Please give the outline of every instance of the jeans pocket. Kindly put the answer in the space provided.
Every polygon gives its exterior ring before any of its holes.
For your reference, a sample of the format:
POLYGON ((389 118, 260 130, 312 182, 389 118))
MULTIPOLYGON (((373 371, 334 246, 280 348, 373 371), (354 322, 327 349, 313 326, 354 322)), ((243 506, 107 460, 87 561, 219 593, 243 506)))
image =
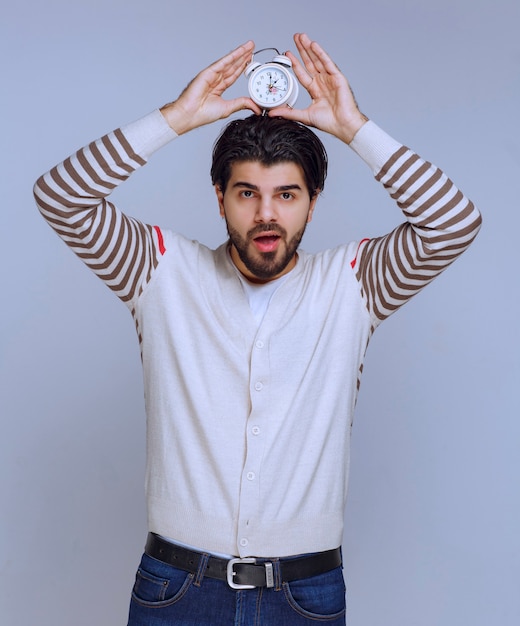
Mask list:
POLYGON ((154 607, 161 607, 173 604, 182 598, 194 579, 194 575, 165 564, 158 562, 153 563, 154 560, 145 555, 137 571, 135 581, 132 592, 132 600, 143 606, 154 607))
POLYGON ((284 593, 288 603, 296 612, 304 617, 316 620, 331 621, 342 617, 346 611, 345 585, 342 568, 338 567, 326 573, 316 576, 283 584, 284 593))

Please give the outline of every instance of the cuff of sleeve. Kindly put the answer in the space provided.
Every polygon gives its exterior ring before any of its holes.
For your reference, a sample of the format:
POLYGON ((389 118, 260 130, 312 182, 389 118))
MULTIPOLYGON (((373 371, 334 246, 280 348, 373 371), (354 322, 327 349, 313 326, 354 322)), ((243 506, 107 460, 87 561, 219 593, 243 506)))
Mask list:
POLYGON ((136 152, 146 160, 155 152, 177 137, 178 136, 170 127, 159 110, 158 108, 145 116, 121 128, 123 133, 136 152))
POLYGON ((373 122, 369 120, 358 131, 349 145, 367 164, 371 169, 374 174, 377 174, 388 160, 398 149, 402 147, 402 144, 395 140, 373 122))

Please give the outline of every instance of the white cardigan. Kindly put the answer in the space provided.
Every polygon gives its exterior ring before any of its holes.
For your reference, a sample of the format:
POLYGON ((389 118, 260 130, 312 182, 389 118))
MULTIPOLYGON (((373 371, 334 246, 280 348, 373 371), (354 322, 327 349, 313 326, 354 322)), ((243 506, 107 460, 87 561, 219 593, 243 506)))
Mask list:
POLYGON ((151 531, 212 551, 243 555, 278 556, 323 550, 341 545, 345 499, 347 488, 350 432, 360 367, 374 322, 361 295, 359 283, 350 264, 356 253, 356 244, 313 256, 300 252, 298 264, 274 294, 258 329, 244 291, 223 244, 216 252, 169 232, 163 234, 166 252, 152 278, 135 305, 135 317, 141 332, 148 421, 148 453, 147 490, 151 531))
POLYGON ((136 169, 144 165, 151 154, 175 137, 158 111, 90 144, 38 179, 34 192, 42 214, 70 247, 129 307, 135 319, 142 353, 147 419, 147 493, 150 530, 210 552, 273 557, 325 550, 341 545, 349 468, 350 431, 366 346, 376 326, 435 277, 469 246, 479 229, 480 213, 439 169, 428 163, 384 133, 372 121, 364 125, 351 144, 403 210, 405 221, 385 237, 349 244, 311 256, 300 250, 298 262, 273 296, 259 328, 253 318, 246 295, 224 245, 214 251, 178 235, 130 218, 107 200, 107 196, 136 169))

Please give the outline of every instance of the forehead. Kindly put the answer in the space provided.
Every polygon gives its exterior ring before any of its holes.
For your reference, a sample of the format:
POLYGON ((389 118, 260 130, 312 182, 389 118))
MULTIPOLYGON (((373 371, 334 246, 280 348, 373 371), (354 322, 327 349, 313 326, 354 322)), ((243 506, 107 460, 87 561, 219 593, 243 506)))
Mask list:
POLYGON ((270 165, 265 165, 257 161, 238 161, 231 164, 230 178, 227 186, 231 187, 238 182, 246 182, 261 188, 269 189, 287 185, 299 185, 302 189, 306 188, 303 172, 301 167, 297 164, 293 162, 281 162, 270 165))

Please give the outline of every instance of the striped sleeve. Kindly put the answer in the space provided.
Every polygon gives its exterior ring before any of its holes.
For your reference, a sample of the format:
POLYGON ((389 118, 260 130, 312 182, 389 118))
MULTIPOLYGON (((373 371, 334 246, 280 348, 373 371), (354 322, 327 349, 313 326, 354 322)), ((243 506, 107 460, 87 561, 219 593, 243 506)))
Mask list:
POLYGON ((361 129, 364 135, 353 148, 373 167, 375 177, 385 188, 404 214, 406 221, 385 236, 361 242, 356 257, 352 262, 369 308, 377 323, 383 320, 406 302, 437 276, 467 249, 478 233, 481 223, 481 216, 476 208, 441 170, 390 138, 374 124, 370 122, 361 129))
POLYGON ((122 301, 128 302, 138 295, 149 280, 160 256, 164 252, 161 234, 158 229, 127 216, 108 200, 110 193, 136 170, 144 165, 151 154, 176 136, 163 121, 161 113, 157 111, 123 129, 119 129, 86 146, 39 178, 34 187, 34 194, 38 208, 48 223, 82 261, 111 288, 122 301))

